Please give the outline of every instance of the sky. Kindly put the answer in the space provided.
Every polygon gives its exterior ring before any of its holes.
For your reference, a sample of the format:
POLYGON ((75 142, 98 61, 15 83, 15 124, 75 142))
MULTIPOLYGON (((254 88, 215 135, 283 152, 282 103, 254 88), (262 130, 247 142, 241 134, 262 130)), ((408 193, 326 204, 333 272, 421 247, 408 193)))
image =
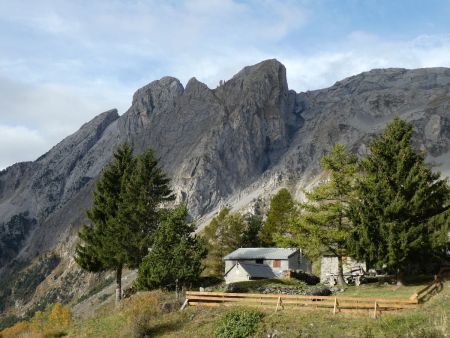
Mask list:
POLYGON ((177 77, 184 85, 193 76, 215 89, 220 80, 229 79, 243 67, 271 58, 276 58, 286 66, 289 87, 297 91, 325 88, 346 77, 375 68, 396 67, 413 68, 441 66, 450 68, 450 0, 297 0, 194 0, 190 1, 78 0, 0 0, 0 170, 19 161, 34 160, 99 113, 116 107, 122 115, 130 105, 133 93, 143 85, 167 75, 177 77))

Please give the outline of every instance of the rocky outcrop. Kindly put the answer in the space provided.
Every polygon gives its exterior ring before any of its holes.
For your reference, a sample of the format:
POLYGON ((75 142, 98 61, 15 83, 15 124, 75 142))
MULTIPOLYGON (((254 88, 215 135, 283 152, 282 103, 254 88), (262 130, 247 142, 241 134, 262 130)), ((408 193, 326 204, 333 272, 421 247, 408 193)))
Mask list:
POLYGON ((110 159, 115 148, 124 141, 132 142, 136 153, 151 146, 161 160, 161 164, 172 179, 172 184, 179 200, 187 203, 193 216, 200 217, 224 204, 244 206, 254 198, 269 193, 284 184, 305 185, 319 172, 319 159, 335 142, 342 142, 360 154, 367 152, 367 145, 372 136, 379 132, 393 116, 399 116, 413 122, 415 127, 414 143, 417 148, 426 152, 431 163, 448 175, 450 166, 449 152, 450 146, 450 69, 436 68, 411 70, 401 69, 387 69, 373 70, 345 79, 326 89, 297 93, 288 88, 285 67, 276 60, 268 60, 245 68, 213 90, 193 77, 184 88, 179 80, 169 76, 153 82, 135 92, 130 109, 119 117, 115 109, 99 115, 34 162, 19 163, 0 172, 0 272, 6 273, 5 266, 15 258, 26 260, 51 249, 62 241, 75 235, 78 228, 85 220, 85 210, 89 207, 95 182, 103 167, 110 159), (11 230, 18 221, 18 231, 11 230), (11 246, 10 238, 16 238, 11 246))

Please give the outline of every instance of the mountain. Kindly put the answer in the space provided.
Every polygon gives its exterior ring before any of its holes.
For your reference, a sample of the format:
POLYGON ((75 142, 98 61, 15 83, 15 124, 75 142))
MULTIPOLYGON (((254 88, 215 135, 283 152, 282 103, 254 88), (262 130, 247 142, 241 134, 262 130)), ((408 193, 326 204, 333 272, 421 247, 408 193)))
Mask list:
MULTIPOLYGON (((308 185, 319 172, 319 159, 334 143, 343 142, 360 155, 367 152, 367 144, 395 115, 412 122, 415 126, 414 145, 418 149, 426 152, 428 162, 448 176, 450 172, 450 68, 414 69, 377 69, 347 78, 326 89, 298 93, 288 88, 285 66, 273 58, 245 68, 213 90, 193 77, 184 87, 175 77, 164 77, 135 91, 130 109, 121 116, 113 109, 99 115, 33 162, 18 163, 0 172, 0 279, 9 279, 15 266, 25 266, 34 259, 67 243, 73 243, 78 228, 85 220, 85 211, 90 205, 93 188, 102 168, 110 159, 115 148, 124 141, 132 142, 137 153, 151 146, 160 159, 162 165, 171 178, 178 200, 186 202, 192 215, 198 218, 205 217, 224 204, 240 207, 248 206, 258 197, 269 194, 280 186, 298 187, 308 185)), ((70 245, 67 244, 66 256, 70 257, 70 245)))

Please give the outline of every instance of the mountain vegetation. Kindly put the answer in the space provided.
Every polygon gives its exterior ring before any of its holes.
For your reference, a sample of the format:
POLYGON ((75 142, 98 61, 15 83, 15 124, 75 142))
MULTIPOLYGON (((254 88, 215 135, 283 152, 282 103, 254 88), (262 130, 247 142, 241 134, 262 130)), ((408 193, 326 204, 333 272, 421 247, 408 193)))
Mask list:
POLYGON ((76 248, 75 260, 83 269, 94 272, 112 270, 116 272, 116 300, 120 301, 122 293, 121 283, 122 277, 122 271, 124 267, 137 268, 148 251, 152 244, 154 234, 160 222, 160 203, 174 199, 168 186, 169 181, 161 170, 151 150, 146 151, 134 159, 131 146, 125 143, 114 154, 114 160, 106 166, 94 192, 93 206, 88 212, 88 218, 92 223, 83 227, 79 233, 79 237, 82 241, 76 248))
POLYGON ((322 158, 321 164, 327 178, 310 191, 304 191, 306 202, 299 203, 295 213, 291 212, 291 216, 287 219, 285 232, 282 236, 278 235, 277 240, 279 244, 297 247, 301 247, 312 258, 316 258, 325 253, 331 253, 338 258, 338 275, 337 281, 339 285, 346 285, 343 274, 343 256, 349 255, 349 239, 354 229, 354 225, 349 218, 349 211, 353 202, 353 195, 355 178, 358 171, 358 164, 357 157, 346 150, 343 145, 337 144, 332 149, 330 153, 322 158))
POLYGON ((224 265, 223 257, 240 247, 251 247, 258 246, 259 242, 260 230, 262 225, 261 220, 257 215, 243 215, 238 212, 232 212, 227 208, 223 208, 211 221, 203 230, 203 235, 207 243, 208 255, 204 263, 205 267, 204 275, 218 276, 220 277, 223 275, 224 265))
POLYGON ((284 237, 290 223, 294 210, 294 201, 290 192, 285 188, 281 188, 271 199, 268 214, 261 231, 260 238, 263 246, 270 247, 274 246, 276 241, 275 237, 284 237))
POLYGON ((370 153, 359 161, 356 156, 350 153, 341 145, 335 145, 330 154, 323 157, 321 163, 327 178, 310 191, 304 191, 306 201, 298 204, 285 236, 278 236, 278 243, 287 246, 298 246, 304 248, 311 257, 330 252, 338 258, 338 284, 345 285, 342 266, 342 257, 350 255, 366 262, 369 268, 378 268, 398 275, 398 281, 401 285, 405 273, 420 272, 429 272, 437 267, 431 263, 442 261, 445 248, 448 242, 450 189, 447 179, 440 179, 439 173, 435 173, 425 165, 423 155, 413 150, 411 143, 412 125, 403 120, 395 118, 380 135, 371 142, 370 153))
POLYGON ((384 131, 371 142, 369 155, 361 161, 361 174, 357 183, 356 196, 351 205, 351 222, 355 225, 352 234, 354 242, 354 255, 365 262, 370 266, 379 268, 384 267, 398 274, 398 282, 402 283, 404 274, 431 267, 433 262, 440 261, 447 243, 450 218, 450 189, 447 179, 441 179, 440 174, 432 171, 424 162, 424 155, 413 150, 411 143, 413 125, 396 117, 384 131))
MULTIPOLYGON (((434 204, 434 194, 428 194, 432 179, 420 183, 427 172, 415 164, 409 169, 409 159, 403 165, 413 175, 408 178, 396 177, 396 171, 377 172, 376 161, 366 166, 364 158, 370 155, 373 140, 396 114, 413 125, 410 141, 412 149, 427 152, 417 155, 427 167, 434 163, 433 170, 442 170, 444 177, 449 175, 449 101, 450 70, 443 68, 414 69, 377 69, 347 78, 328 88, 298 93, 288 87, 285 67, 276 60, 267 60, 243 69, 230 79, 213 89, 193 78, 184 86, 174 77, 164 77, 136 90, 129 109, 121 115, 114 109, 102 113, 34 161, 16 164, 0 172, 0 320, 31 315, 49 301, 70 302, 88 293, 99 276, 85 272, 89 270, 118 272, 127 267, 137 267, 153 245, 154 236, 163 222, 162 212, 173 199, 169 191, 160 203, 145 191, 151 187, 156 162, 160 172, 171 178, 170 189, 179 202, 185 203, 192 218, 209 221, 209 215, 217 215, 220 206, 227 205, 234 210, 252 210, 257 200, 271 197, 283 187, 295 194, 321 175, 320 160, 335 144, 345 144, 347 150, 362 159, 356 178, 352 205, 341 204, 346 216, 342 220, 358 227, 352 234, 349 247, 341 250, 368 260, 373 267, 385 267, 400 274, 427 268, 421 262, 417 268, 414 257, 438 259, 443 250, 448 211, 428 210, 420 216, 421 196, 428 196, 434 204), (128 170, 111 169, 108 165, 117 159, 112 155, 125 142, 133 145, 128 170), (57 252, 57 260, 40 271, 35 283, 22 283, 22 279, 43 256, 57 252), (379 195, 386 179, 395 186, 387 186, 385 210, 373 210, 363 203, 363 199, 379 195), (390 256, 384 260, 367 243, 367 234, 374 236, 376 245, 390 256), (419 193, 403 195, 402 184, 418 188, 419 193), (82 224, 86 225, 80 233, 86 240, 77 245, 77 234, 82 224), (108 237, 95 230, 97 226, 109 229, 108 237), (87 270, 83 271, 73 261, 73 254, 87 270), (406 244, 416 232, 421 240, 406 244), (373 220, 380 218, 383 227, 375 228, 373 220), (14 285, 20 286, 21 298, 17 299, 14 285), (110 178, 104 178, 103 173, 110 170, 110 178), (423 215, 426 226, 418 224, 423 215), (410 211, 415 218, 403 217, 410 211), (392 220, 396 211, 402 217, 392 220), (147 160, 138 160, 144 152, 147 160), (103 191, 98 187, 103 180, 103 191), (100 213, 102 206, 108 211, 100 213)), ((266 213, 253 216, 244 213, 233 217, 237 235, 229 240, 208 239, 209 254, 205 262, 215 255, 215 263, 206 265, 205 275, 212 270, 222 274, 218 257, 235 247, 270 245, 280 237, 294 236, 292 230, 266 213), (274 238, 270 231, 261 232, 265 228, 279 227, 274 238)), ((294 201, 293 225, 306 215, 306 209, 294 201)), ((314 202, 312 197, 305 201, 319 209, 327 207, 325 202, 314 202)), ((409 153, 402 147, 393 147, 403 154, 409 153)), ((401 163, 403 159, 397 157, 391 164, 401 163)), ((318 251, 326 250, 324 246, 317 245, 318 251)), ((220 225, 224 230, 231 225, 220 225)))
POLYGON ((146 290, 160 288, 172 290, 176 288, 190 287, 192 284, 197 282, 203 269, 202 262, 206 255, 206 247, 202 237, 192 234, 196 228, 195 223, 187 222, 188 214, 187 207, 183 205, 171 210, 167 210, 162 218, 160 225, 156 230, 153 237, 153 243, 139 267, 139 271, 137 279, 135 283, 135 288, 146 290))

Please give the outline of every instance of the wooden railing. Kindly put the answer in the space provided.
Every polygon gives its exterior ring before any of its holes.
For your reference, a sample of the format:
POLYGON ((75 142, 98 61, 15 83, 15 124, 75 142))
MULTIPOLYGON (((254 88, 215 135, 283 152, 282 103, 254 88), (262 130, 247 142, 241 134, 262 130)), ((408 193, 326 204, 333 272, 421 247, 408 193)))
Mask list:
POLYGON ((375 316, 384 312, 417 307, 417 299, 381 298, 364 298, 360 297, 330 296, 317 296, 295 295, 273 294, 256 294, 236 293, 204 292, 188 291, 186 294, 186 305, 197 306, 230 306, 235 305, 254 306, 268 308, 273 308, 276 312, 280 309, 323 309, 331 311, 335 314, 339 312, 368 312, 375 316))
POLYGON ((443 281, 450 273, 450 267, 443 267, 435 277, 435 278, 432 283, 431 283, 427 286, 421 289, 411 296, 411 299, 417 299, 418 303, 421 303, 426 301, 434 294, 438 292, 442 289, 443 285, 443 281))
POLYGON ((207 306, 211 307, 220 306, 233 306, 237 305, 250 306, 254 306, 266 308, 272 308, 276 311, 283 309, 322 309, 330 311, 334 314, 341 312, 367 312, 375 317, 385 312, 416 308, 418 304, 427 300, 435 293, 441 291, 443 279, 450 274, 450 267, 444 267, 439 272, 432 283, 411 296, 409 299, 399 298, 377 298, 361 297, 327 296, 289 295, 281 294, 258 294, 236 293, 208 292, 186 291, 186 299, 182 307, 183 310, 187 305, 196 306, 207 306))

